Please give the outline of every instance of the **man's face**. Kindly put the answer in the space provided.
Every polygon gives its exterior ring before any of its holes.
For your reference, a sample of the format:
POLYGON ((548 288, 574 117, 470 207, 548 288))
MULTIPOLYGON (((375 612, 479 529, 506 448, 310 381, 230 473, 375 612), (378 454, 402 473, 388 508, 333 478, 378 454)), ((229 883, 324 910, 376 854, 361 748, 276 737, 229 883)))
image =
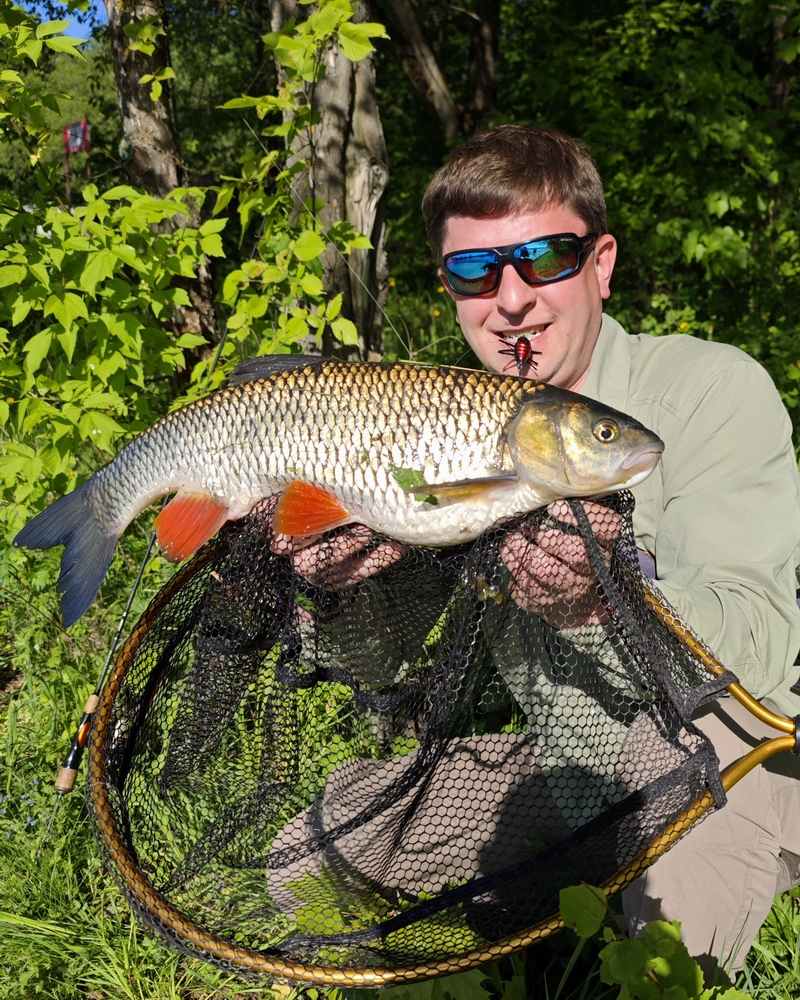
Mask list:
MULTIPOLYGON (((602 316, 602 300, 610 296, 609 283, 616 256, 616 242, 612 236, 605 234, 598 238, 594 251, 585 256, 581 270, 567 278, 549 285, 528 286, 509 263, 504 265, 499 286, 495 291, 481 296, 467 297, 451 291, 441 269, 442 282, 456 303, 458 317, 464 336, 481 362, 495 372, 518 374, 514 358, 499 352, 513 346, 519 336, 526 336, 535 352, 536 369, 529 368, 530 376, 577 392, 583 383, 599 333, 602 316)), ((446 225, 443 253, 469 249, 500 247, 552 234, 573 233, 580 237, 587 234, 587 226, 578 216, 564 206, 556 206, 537 211, 525 210, 498 218, 450 217, 446 225)))

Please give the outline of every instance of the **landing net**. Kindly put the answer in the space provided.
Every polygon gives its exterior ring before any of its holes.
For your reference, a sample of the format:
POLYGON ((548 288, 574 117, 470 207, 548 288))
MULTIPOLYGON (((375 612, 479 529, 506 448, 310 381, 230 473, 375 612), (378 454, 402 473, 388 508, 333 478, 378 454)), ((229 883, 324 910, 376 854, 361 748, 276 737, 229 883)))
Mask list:
MULTIPOLYGON (((631 524, 633 499, 625 493, 589 503, 573 501, 560 518, 542 510, 496 527, 468 545, 440 550, 417 548, 356 585, 337 585, 336 532, 323 544, 314 571, 298 575, 290 558, 272 551, 271 504, 228 527, 155 598, 119 657, 93 726, 89 789, 98 838, 109 865, 140 920, 176 948, 240 972, 346 985, 381 984, 458 971, 532 943, 558 926, 558 890, 580 882, 618 888, 645 868, 650 846, 703 795, 712 809, 725 801, 713 747, 688 718, 736 678, 727 673, 713 680, 664 620, 647 607, 653 586, 641 575, 631 524), (508 571, 558 535, 588 552, 572 603, 557 603, 551 591, 508 571)), ((381 560, 381 539, 374 540, 373 559, 381 560)))

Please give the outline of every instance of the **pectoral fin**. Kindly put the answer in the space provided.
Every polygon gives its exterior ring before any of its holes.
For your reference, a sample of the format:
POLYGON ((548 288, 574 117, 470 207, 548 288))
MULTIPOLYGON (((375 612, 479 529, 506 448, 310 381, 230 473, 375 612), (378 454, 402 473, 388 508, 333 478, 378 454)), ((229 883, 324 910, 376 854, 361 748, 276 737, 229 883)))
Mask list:
POLYGON ((300 481, 294 481, 285 488, 276 506, 272 523, 277 532, 301 538, 327 531, 353 520, 352 514, 343 507, 339 500, 326 490, 311 484, 300 481))
POLYGON ((229 508, 202 494, 188 494, 179 492, 157 516, 154 522, 154 528, 160 547, 168 559, 177 562, 189 557, 203 544, 215 535, 228 518, 229 508))
POLYGON ((516 474, 510 473, 487 477, 463 480, 450 483, 436 484, 424 484, 402 487, 406 493, 414 495, 419 499, 430 497, 436 502, 447 504, 459 502, 469 504, 484 504, 491 503, 504 491, 518 483, 519 479, 516 474))

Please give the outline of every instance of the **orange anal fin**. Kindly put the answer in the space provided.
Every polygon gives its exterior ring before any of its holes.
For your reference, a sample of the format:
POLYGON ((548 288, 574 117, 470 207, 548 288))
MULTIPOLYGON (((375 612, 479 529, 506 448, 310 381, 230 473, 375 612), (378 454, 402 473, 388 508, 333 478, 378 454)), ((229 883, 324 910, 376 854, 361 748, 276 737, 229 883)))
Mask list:
POLYGON ((301 538, 327 531, 353 520, 352 514, 343 507, 338 499, 324 489, 301 481, 292 481, 284 490, 276 506, 272 524, 276 532, 301 538))
POLYGON ((154 526, 159 544, 166 557, 172 561, 178 562, 190 556, 204 543, 213 537, 229 516, 229 508, 221 505, 206 495, 178 493, 156 517, 154 526))

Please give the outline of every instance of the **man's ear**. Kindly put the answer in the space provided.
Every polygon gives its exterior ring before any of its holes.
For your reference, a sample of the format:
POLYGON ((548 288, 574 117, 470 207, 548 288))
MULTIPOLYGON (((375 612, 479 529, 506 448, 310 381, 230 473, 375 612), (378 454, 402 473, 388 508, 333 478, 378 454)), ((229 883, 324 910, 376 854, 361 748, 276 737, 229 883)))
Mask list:
POLYGON ((614 237, 608 233, 597 238, 594 251, 594 264, 602 299, 607 299, 611 296, 610 281, 614 269, 617 253, 617 243, 614 237))

